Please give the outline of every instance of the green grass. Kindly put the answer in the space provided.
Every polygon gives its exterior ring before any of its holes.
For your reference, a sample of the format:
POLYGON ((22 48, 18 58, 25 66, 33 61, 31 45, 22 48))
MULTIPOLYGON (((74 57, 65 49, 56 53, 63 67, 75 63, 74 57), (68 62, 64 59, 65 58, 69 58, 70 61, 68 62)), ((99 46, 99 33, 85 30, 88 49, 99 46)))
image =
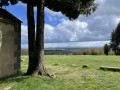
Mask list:
MULTIPOLYGON (((120 90, 120 72, 105 71, 99 70, 100 65, 101 66, 114 67, 120 67, 120 56, 93 56, 85 55, 87 56, 71 55, 67 55, 69 56, 63 55, 46 55, 45 58, 45 65, 48 71, 55 76, 53 79, 46 77, 34 77, 18 75, 4 78, 0 80, 0 90, 11 87, 11 90, 120 90), (89 65, 89 67, 87 68, 83 68, 81 67, 85 64, 89 65), (73 66, 73 64, 77 65, 77 67, 73 66)), ((25 73, 27 69, 28 57, 29 56, 22 56, 22 59, 24 59, 24 61, 22 61, 21 68, 22 73, 25 73)))

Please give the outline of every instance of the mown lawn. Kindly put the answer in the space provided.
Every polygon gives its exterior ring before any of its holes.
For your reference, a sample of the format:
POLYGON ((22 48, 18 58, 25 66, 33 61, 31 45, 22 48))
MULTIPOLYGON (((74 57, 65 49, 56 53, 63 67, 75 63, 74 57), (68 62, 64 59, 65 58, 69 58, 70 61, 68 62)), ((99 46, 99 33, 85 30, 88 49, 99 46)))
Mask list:
MULTIPOLYGON (((99 70, 100 65, 101 66, 116 67, 120 67, 120 56, 91 56, 85 55, 87 56, 71 55, 67 55, 69 56, 63 55, 46 55, 45 58, 45 64, 48 71, 55 76, 53 79, 46 77, 34 77, 18 75, 7 78, 1 79, 0 82, 0 90, 11 88, 11 90, 120 90, 120 72, 105 71, 99 70), (89 67, 87 68, 83 68, 81 67, 85 64, 89 65, 89 67), (76 65, 78 66, 75 66, 76 65)), ((27 69, 28 57, 29 56, 22 56, 22 59, 24 59, 24 61, 22 61, 21 68, 22 73, 25 73, 27 69)))

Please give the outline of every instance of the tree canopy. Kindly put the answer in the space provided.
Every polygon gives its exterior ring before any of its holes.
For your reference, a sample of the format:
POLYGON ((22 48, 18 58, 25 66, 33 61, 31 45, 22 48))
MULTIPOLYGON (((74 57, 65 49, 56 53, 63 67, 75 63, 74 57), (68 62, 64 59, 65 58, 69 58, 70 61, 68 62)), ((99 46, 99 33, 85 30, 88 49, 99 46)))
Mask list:
POLYGON ((19 2, 17 1, 19 0, 5 0, 1 0, 0 7, 4 6, 8 6, 9 4, 9 1, 10 1, 11 4, 13 5, 19 2))
POLYGON ((94 0, 45 0, 45 6, 53 11, 60 12, 64 15, 68 17, 70 19, 74 19, 78 18, 79 15, 86 15, 87 16, 91 14, 91 12, 95 11, 97 6, 98 5, 94 3, 94 0))
POLYGON ((111 34, 111 38, 110 47, 114 52, 116 55, 120 55, 120 22, 119 22, 115 30, 113 30, 113 32, 111 34))
MULTIPOLYGON (((77 19, 79 15, 86 15, 87 16, 91 14, 92 11, 93 13, 96 9, 98 5, 99 4, 95 4, 94 1, 96 0, 45 0, 45 7, 49 8, 51 10, 56 12, 60 12, 67 17, 72 20, 75 19, 77 19)), ((19 0, 22 1, 24 3, 32 2, 30 3, 35 6, 37 5, 37 0, 30 0, 32 1, 28 0, 19 0)))
POLYGON ((107 55, 108 55, 108 53, 110 50, 109 46, 106 44, 104 46, 104 54, 107 55))

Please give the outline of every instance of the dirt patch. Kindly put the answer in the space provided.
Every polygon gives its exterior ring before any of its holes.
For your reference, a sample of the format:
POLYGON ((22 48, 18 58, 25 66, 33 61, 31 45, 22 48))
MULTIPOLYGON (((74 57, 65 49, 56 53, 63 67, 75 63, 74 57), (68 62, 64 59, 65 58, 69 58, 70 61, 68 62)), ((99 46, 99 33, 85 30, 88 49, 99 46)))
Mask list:
POLYGON ((63 77, 68 78, 72 78, 76 77, 77 78, 83 76, 89 77, 93 78, 99 76, 94 73, 91 73, 87 71, 83 71, 77 72, 79 71, 75 71, 73 72, 72 72, 66 75, 63 75, 63 77))
POLYGON ((58 66, 48 65, 45 67, 49 68, 54 72, 59 72, 70 71, 71 68, 64 66, 60 65, 58 66))
POLYGON ((13 85, 8 85, 10 86, 6 86, 1 89, 3 90, 10 90, 13 85))
POLYGON ((82 69, 82 71, 77 68, 73 68, 75 69, 65 66, 59 64, 59 66, 47 65, 47 68, 51 68, 50 69, 53 75, 54 74, 58 73, 60 74, 56 76, 58 77, 62 77, 69 78, 75 78, 76 76, 76 78, 84 76, 87 77, 93 78, 99 76, 93 72, 89 72, 89 70, 85 70, 83 71, 82 69), (79 71, 78 72, 78 70, 79 70, 79 71), (67 72, 69 73, 66 73, 67 72))

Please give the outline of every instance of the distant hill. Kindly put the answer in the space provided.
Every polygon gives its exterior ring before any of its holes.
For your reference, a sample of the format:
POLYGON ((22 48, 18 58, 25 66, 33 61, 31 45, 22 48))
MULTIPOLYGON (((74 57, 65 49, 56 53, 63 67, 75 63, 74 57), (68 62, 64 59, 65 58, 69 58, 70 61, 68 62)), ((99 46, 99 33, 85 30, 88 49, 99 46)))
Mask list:
MULTIPOLYGON (((48 48, 44 50, 45 55, 104 55, 104 51, 103 48, 58 48, 60 49, 56 48, 58 49, 54 48, 48 48)), ((28 55, 28 49, 22 49, 21 51, 21 55, 28 55)), ((109 55, 113 55, 114 54, 111 50, 109 53, 109 55)))
MULTIPOLYGON (((44 51, 45 55, 65 55, 63 54, 67 55, 71 53, 73 51, 69 49, 70 50, 66 49, 45 49, 44 51)), ((21 49, 21 55, 28 55, 28 49, 21 49)))
POLYGON ((28 49, 21 49, 21 55, 28 55, 28 49))

